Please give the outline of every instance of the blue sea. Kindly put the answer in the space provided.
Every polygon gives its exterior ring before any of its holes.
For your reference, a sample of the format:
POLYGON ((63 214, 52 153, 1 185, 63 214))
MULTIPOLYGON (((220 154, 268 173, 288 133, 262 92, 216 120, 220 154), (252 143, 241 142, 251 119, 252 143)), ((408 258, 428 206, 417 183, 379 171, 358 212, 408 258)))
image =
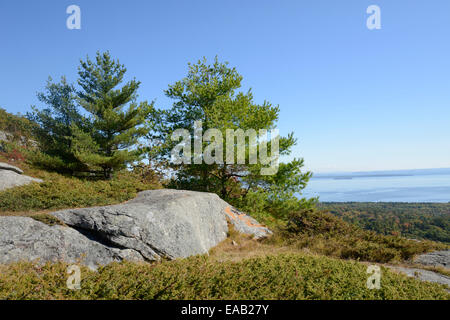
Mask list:
POLYGON ((402 171, 351 173, 322 175, 313 176, 303 194, 306 197, 312 197, 319 196, 320 202, 429 202, 439 202, 443 203, 450 202, 450 169, 437 169, 433 170, 414 170, 402 171))

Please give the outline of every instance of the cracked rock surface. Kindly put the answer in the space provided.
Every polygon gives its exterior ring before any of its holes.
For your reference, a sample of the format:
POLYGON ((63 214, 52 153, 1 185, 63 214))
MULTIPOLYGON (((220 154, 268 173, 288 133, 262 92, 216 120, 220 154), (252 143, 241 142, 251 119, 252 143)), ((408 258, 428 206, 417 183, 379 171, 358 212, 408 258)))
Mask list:
POLYGON ((112 243, 119 246, 136 250, 147 260, 158 260, 162 258, 172 259, 207 253, 210 249, 226 238, 228 229, 227 218, 233 223, 238 231, 260 237, 270 233, 269 229, 258 226, 256 221, 244 215, 238 216, 237 211, 230 216, 229 212, 234 209, 215 194, 180 190, 161 189, 141 192, 136 198, 126 203, 112 206, 67 210, 51 213, 56 217, 68 225, 78 229, 87 230, 112 243))
POLYGON ((414 262, 419 263, 423 265, 427 265, 431 266, 438 267, 450 268, 450 250, 445 250, 441 251, 436 251, 420 255, 414 259, 414 262))
POLYGON ((271 231, 252 218, 238 211, 222 200, 216 194, 190 191, 162 189, 140 192, 136 198, 123 204, 108 206, 57 211, 50 214, 65 223, 68 227, 56 226, 51 227, 30 218, 22 217, 0 217, 0 263, 6 263, 39 258, 44 261, 62 260, 70 263, 84 256, 82 263, 92 267, 126 259, 130 260, 147 261, 181 258, 199 254, 206 254, 209 250, 227 237, 228 222, 234 225, 237 231, 260 238, 270 235, 271 231))
POLYGON ((11 217, 0 217, 0 263, 8 263, 22 261, 36 261, 40 262, 55 261, 61 261, 69 263, 81 263, 93 269, 99 265, 106 264, 116 261, 120 261, 125 258, 129 260, 142 260, 141 256, 131 250, 108 247, 98 242, 91 240, 87 237, 74 229, 57 225, 55 226, 49 226, 43 223, 28 217, 11 217))

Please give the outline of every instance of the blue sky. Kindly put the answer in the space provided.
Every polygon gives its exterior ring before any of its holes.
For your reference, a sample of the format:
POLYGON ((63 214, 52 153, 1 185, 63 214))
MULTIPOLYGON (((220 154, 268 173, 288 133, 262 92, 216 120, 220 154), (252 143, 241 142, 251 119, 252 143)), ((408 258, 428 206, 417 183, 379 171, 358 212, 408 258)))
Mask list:
POLYGON ((107 50, 128 67, 128 75, 141 81, 140 96, 142 100, 156 100, 157 107, 166 108, 171 104, 162 91, 186 74, 188 62, 197 60, 204 56, 211 59, 216 55, 236 67, 244 77, 244 90, 252 88, 256 102, 269 101, 281 107, 279 126, 282 135, 294 131, 299 142, 291 155, 305 158, 306 166, 316 172, 429 168, 450 167, 450 7, 449 0, 399 0, 285 1, 245 0, 137 1, 63 0, 43 1, 1 0, 0 5, 0 106, 11 112, 27 112, 33 104, 39 105, 35 93, 43 89, 48 76, 58 79, 65 74, 70 81, 76 80, 79 59, 94 55, 97 50, 107 50), (66 29, 66 9, 71 3, 81 7, 81 30, 66 29), (367 7, 373 3, 381 8, 381 30, 367 30, 367 7))

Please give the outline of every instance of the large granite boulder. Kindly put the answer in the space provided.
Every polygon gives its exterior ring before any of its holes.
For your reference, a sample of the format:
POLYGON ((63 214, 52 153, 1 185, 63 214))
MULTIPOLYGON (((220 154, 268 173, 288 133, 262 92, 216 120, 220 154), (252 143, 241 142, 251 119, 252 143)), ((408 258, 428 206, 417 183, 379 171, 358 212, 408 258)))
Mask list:
POLYGON ((22 175, 23 171, 21 169, 6 163, 0 162, 0 191, 11 188, 28 184, 34 182, 41 183, 43 180, 34 178, 24 175, 22 175))
POLYGON ((72 228, 61 226, 60 225, 50 226, 28 217, 11 217, 0 217, 0 263, 8 263, 22 261, 37 261, 42 263, 49 261, 61 261, 69 263, 80 263, 94 269, 98 266, 125 259, 130 260, 142 260, 142 256, 133 250, 107 246, 98 241, 94 240, 72 228))
POLYGON ((82 263, 92 268, 115 261, 127 260, 138 261, 154 261, 163 258, 172 259, 207 253, 212 248, 227 237, 228 223, 233 224, 236 230, 257 238, 264 237, 272 233, 266 227, 259 225, 257 221, 233 208, 215 194, 198 192, 163 189, 141 192, 137 198, 120 205, 58 211, 50 214, 66 224, 63 226, 50 226, 28 217, 0 217, 0 263, 10 263, 24 260, 29 261, 37 259, 43 262, 50 261, 64 261, 70 263, 82 263))
POLYGON ((145 260, 158 260, 162 258, 171 259, 206 253, 212 248, 227 237, 228 226, 227 221, 233 224, 238 231, 259 238, 269 235, 271 230, 258 224, 255 220, 244 214, 237 211, 215 194, 189 191, 163 189, 140 192, 135 199, 123 204, 110 206, 67 210, 51 213, 55 217, 59 219, 69 226, 103 239, 114 245, 135 250, 141 254, 145 260))

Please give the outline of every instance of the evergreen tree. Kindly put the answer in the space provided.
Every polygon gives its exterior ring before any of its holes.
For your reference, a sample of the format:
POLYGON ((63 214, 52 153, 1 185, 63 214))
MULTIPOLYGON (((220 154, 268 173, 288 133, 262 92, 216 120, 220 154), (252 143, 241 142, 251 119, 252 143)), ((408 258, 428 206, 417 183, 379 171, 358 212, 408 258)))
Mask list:
MULTIPOLYGON (((161 158, 169 159, 172 148, 179 142, 170 140, 172 133, 179 129, 187 129, 190 133, 192 147, 194 143, 195 133, 194 121, 202 121, 202 133, 213 127, 221 132, 221 136, 201 143, 204 151, 216 139, 222 139, 221 143, 225 147, 222 155, 211 153, 216 157, 223 157, 222 164, 195 161, 196 154, 191 150, 191 163, 171 164, 171 168, 175 171, 175 177, 172 181, 172 186, 177 188, 211 192, 215 192, 224 199, 236 204, 243 208, 250 206, 255 207, 256 202, 262 211, 270 209, 279 210, 281 215, 292 209, 311 205, 315 202, 297 198, 311 176, 311 172, 302 172, 303 159, 295 159, 288 163, 280 163, 277 171, 270 175, 263 175, 260 170, 268 165, 260 163, 250 163, 250 150, 256 148, 261 150, 263 142, 258 138, 247 137, 245 141, 245 164, 237 164, 237 152, 234 153, 234 163, 229 163, 225 150, 229 147, 236 151, 237 140, 231 146, 227 146, 226 131, 230 129, 254 130, 258 133, 260 129, 271 130, 275 127, 279 114, 279 107, 266 102, 261 105, 254 103, 251 91, 245 93, 236 91, 241 87, 242 76, 233 68, 228 67, 227 63, 220 63, 217 58, 211 66, 205 59, 195 64, 189 64, 188 76, 170 86, 165 92, 168 97, 175 100, 172 108, 165 113, 164 125, 159 128, 164 141, 161 158)), ((279 138, 279 156, 288 155, 292 146, 296 143, 292 133, 287 136, 279 138)), ((268 147, 270 160, 277 156, 269 143, 268 147)))
POLYGON ((73 134, 72 126, 83 129, 87 127, 88 123, 86 118, 81 115, 77 107, 74 86, 68 83, 64 76, 59 83, 54 83, 49 76, 45 90, 37 95, 40 102, 44 103, 47 107, 41 110, 32 105, 32 112, 27 114, 28 119, 38 124, 38 126, 33 127, 34 137, 38 140, 41 152, 31 154, 31 159, 36 165, 62 172, 67 172, 82 171, 87 168, 72 154, 72 142, 71 138, 73 134))
POLYGON ((130 163, 138 160, 142 157, 139 149, 135 148, 140 138, 144 136, 149 132, 149 128, 145 125, 147 120, 154 111, 153 103, 149 104, 145 101, 140 103, 137 102, 137 93, 140 83, 134 79, 124 84, 121 88, 117 88, 123 81, 126 70, 125 66, 112 59, 109 52, 103 53, 97 52, 96 60, 92 62, 88 57, 85 61, 81 61, 78 84, 81 86, 81 90, 77 92, 79 104, 90 114, 90 130, 86 131, 74 124, 70 127, 73 132, 71 149, 75 157, 92 171, 100 169, 106 179, 110 178, 113 171, 125 167, 130 163))

